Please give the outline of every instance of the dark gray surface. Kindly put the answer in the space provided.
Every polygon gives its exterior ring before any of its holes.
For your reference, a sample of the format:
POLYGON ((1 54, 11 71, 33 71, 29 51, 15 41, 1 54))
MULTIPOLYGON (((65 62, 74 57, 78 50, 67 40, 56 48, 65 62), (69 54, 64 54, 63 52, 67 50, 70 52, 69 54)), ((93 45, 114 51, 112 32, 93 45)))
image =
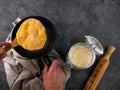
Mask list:
MULTIPOLYGON (((120 54, 120 4, 120 0, 0 0, 0 41, 4 41, 12 28, 12 26, 11 22, 18 17, 24 18, 25 17, 33 15, 38 15, 43 16, 47 18, 53 22, 55 24, 57 33, 58 33, 58 39, 57 39, 55 48, 61 56, 65 59, 65 57, 70 47, 75 43, 84 41, 84 36, 87 35, 92 35, 96 37, 102 44, 105 50, 106 50, 107 46, 111 44, 116 46, 116 52, 112 55, 111 60, 111 62, 100 83, 97 88, 97 90, 119 90, 120 86, 119 82, 120 80, 120 54)), ((72 75, 68 82, 67 83, 66 90, 82 90, 95 65, 95 64, 90 68, 85 70, 73 71, 72 70, 72 75)), ((4 70, 2 62, 0 62, 0 90, 6 90, 7 84, 6 82, 4 70)), ((97 57, 96 62, 97 64, 97 62, 101 56, 97 57)))

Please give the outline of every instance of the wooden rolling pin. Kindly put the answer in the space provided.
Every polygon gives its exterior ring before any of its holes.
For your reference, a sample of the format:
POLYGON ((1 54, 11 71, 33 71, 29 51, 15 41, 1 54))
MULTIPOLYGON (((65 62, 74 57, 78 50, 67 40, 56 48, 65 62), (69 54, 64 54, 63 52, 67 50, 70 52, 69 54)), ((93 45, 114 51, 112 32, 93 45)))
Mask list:
POLYGON ((109 61, 111 54, 115 51, 115 47, 111 45, 108 47, 108 50, 104 57, 101 58, 94 70, 92 74, 86 84, 84 88, 84 90, 95 90, 102 77, 110 62, 109 61))

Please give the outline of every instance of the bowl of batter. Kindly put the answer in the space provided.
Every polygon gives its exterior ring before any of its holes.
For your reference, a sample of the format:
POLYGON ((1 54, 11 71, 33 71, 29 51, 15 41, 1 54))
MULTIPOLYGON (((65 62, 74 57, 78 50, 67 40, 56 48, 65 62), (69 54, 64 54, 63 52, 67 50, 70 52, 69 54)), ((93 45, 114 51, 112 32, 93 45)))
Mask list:
POLYGON ((67 62, 70 67, 74 69, 85 69, 90 67, 94 64, 96 57, 96 55, 100 55, 103 54, 103 48, 99 41, 94 37, 92 36, 85 36, 86 38, 86 43, 82 42, 84 43, 77 43, 72 46, 69 51, 67 55, 67 62))

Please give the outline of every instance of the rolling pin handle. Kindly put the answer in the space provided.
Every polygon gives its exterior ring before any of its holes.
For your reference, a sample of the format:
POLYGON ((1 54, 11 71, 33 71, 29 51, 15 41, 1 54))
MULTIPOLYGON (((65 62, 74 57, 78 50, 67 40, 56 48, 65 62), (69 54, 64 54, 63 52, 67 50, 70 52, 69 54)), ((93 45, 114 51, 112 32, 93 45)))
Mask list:
POLYGON ((108 50, 104 57, 103 58, 107 60, 109 60, 109 59, 111 55, 115 50, 115 47, 112 45, 111 44, 108 48, 108 50))

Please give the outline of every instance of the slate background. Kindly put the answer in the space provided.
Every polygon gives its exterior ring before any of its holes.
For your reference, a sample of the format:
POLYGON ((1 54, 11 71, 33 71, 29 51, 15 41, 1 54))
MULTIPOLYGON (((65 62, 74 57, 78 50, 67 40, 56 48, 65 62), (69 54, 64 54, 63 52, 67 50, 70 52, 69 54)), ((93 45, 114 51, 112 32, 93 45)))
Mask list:
MULTIPOLYGON (((65 58, 70 47, 74 44, 78 42, 84 42, 84 36, 87 35, 92 35, 96 37, 102 44, 106 52, 106 50, 107 46, 111 44, 115 46, 116 47, 116 51, 115 52, 112 56, 110 62, 111 60, 111 62, 108 68, 98 86, 96 90, 119 90, 120 86, 119 82, 120 78, 119 76, 120 74, 120 44, 120 0, 0 0, 0 41, 5 41, 5 40, 7 36, 10 32, 13 26, 11 23, 18 17, 24 18, 29 16, 36 15, 44 16, 53 22, 56 28, 57 34, 58 32, 58 37, 56 41, 55 48, 58 52, 63 58, 65 61, 65 58)), ((66 90, 82 90, 85 84, 93 70, 95 66, 98 61, 102 56, 98 56, 95 63, 91 68, 83 70, 72 70, 72 75, 68 81, 66 86, 66 90)), ((8 90, 8 87, 5 76, 4 67, 2 61, 0 61, 0 90, 8 90)))

